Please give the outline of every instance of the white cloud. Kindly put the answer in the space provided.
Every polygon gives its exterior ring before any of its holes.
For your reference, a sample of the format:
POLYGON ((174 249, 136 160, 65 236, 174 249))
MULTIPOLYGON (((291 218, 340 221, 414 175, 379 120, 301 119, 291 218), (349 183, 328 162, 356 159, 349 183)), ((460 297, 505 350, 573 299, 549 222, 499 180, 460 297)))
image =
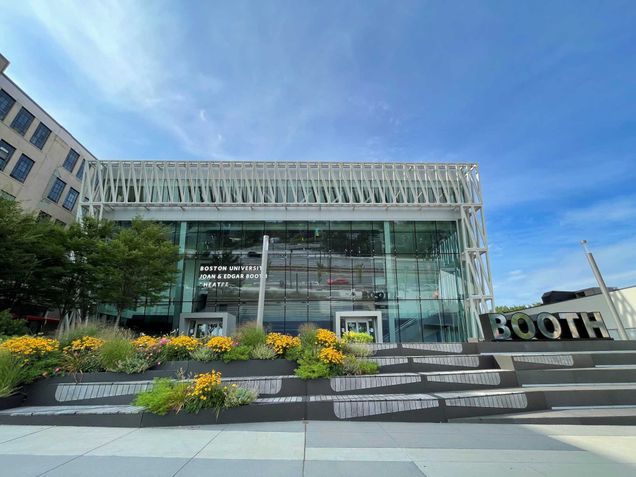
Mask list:
POLYGON ((636 196, 630 195, 607 200, 600 201, 586 207, 571 209, 562 214, 561 221, 561 225, 581 225, 586 226, 590 224, 595 224, 611 222, 621 222, 636 219, 636 196))
MULTIPOLYGON (((525 270, 522 275, 520 270, 510 272, 502 279, 495 282, 495 296, 498 304, 527 304, 539 301, 542 294, 551 290, 576 290, 584 288, 597 286, 595 279, 582 249, 558 254, 547 253, 541 260, 536 268, 525 270)), ((607 285, 621 287, 636 284, 636 235, 611 245, 596 248, 592 251, 607 285)))

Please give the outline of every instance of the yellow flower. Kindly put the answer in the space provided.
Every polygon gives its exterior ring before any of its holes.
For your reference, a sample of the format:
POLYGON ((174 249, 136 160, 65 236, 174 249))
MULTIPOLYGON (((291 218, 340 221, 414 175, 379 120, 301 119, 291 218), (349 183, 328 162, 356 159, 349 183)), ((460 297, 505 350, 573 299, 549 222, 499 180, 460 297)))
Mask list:
POLYGON ((337 337, 335 333, 329 330, 323 328, 316 330, 316 339, 318 343, 323 346, 330 347, 334 346, 338 341, 337 337))
POLYGON ((192 397, 199 397, 202 401, 207 399, 206 395, 213 391, 213 389, 221 383, 221 373, 213 370, 209 373, 204 373, 196 376, 188 394, 192 397))
POLYGON ((333 348, 329 347, 324 347, 326 348, 321 349, 319 353, 319 360, 327 364, 332 364, 337 365, 342 364, 344 359, 344 355, 339 351, 333 348))
POLYGON ((151 348, 155 346, 159 343, 159 339, 146 335, 142 335, 132 341, 134 346, 140 348, 151 348))
POLYGON ((8 339, 0 344, 0 348, 8 349, 12 353, 25 357, 36 356, 41 356, 50 353, 59 349, 59 342, 53 339, 41 337, 27 336, 22 336, 8 339))
POLYGON ((300 346, 300 338, 287 335, 279 333, 268 333, 266 340, 266 344, 273 348, 278 355, 283 355, 286 351, 288 349, 293 347, 300 346))
POLYGON ((188 336, 176 336, 169 341, 166 345, 166 347, 186 350, 189 352, 196 350, 200 346, 200 342, 196 338, 188 336))
POLYGON ((224 353, 231 350, 234 344, 232 338, 223 336, 217 336, 210 338, 206 345, 206 346, 216 353, 224 353))
POLYGON ((64 348, 64 352, 72 352, 91 351, 95 350, 99 348, 104 344, 104 340, 90 336, 86 336, 79 339, 73 340, 70 345, 64 348))

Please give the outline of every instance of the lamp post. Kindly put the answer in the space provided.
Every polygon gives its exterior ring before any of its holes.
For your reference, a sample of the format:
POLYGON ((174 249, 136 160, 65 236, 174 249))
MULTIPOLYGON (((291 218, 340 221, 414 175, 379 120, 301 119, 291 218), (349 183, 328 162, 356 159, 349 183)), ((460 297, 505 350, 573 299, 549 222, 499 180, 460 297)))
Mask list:
POLYGON ((611 314, 617 327, 620 339, 625 340, 629 339, 616 307, 610 295, 600 271, 593 256, 591 251, 589 250, 587 240, 582 240, 581 244, 583 248, 594 275, 601 289, 602 294, 603 294, 611 314))
POLYGON ((268 255, 269 245, 269 236, 264 234, 263 238, 262 253, 262 259, 261 263, 259 292, 257 310, 257 327, 261 329, 263 328, 264 304, 266 282, 267 268, 268 255))

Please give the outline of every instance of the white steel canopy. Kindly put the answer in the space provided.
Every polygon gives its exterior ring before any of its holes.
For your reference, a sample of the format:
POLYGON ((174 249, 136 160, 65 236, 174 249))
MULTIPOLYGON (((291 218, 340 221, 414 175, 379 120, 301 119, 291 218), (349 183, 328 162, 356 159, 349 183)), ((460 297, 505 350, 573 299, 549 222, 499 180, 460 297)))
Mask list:
POLYGON ((283 220, 287 218, 311 220, 431 220, 454 220, 458 222, 462 241, 462 258, 468 308, 473 319, 474 336, 478 331, 478 314, 492 311, 494 306, 482 196, 477 165, 468 163, 377 163, 299 162, 125 161, 87 161, 77 214, 125 220, 137 215, 156 220, 283 220))

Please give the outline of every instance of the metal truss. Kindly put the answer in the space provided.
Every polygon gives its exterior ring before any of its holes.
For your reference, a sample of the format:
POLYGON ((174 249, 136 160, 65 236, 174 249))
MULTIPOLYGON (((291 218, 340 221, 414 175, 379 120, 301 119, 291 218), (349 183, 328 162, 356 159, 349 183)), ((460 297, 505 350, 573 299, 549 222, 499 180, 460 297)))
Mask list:
POLYGON ((145 209, 211 207, 217 209, 234 207, 251 208, 293 207, 342 208, 445 208, 458 211, 467 301, 466 305, 473 319, 472 332, 474 337, 479 333, 478 314, 494 310, 494 303, 478 169, 476 164, 291 162, 99 161, 89 160, 86 164, 78 215, 103 216, 104 212, 124 207, 145 209))

